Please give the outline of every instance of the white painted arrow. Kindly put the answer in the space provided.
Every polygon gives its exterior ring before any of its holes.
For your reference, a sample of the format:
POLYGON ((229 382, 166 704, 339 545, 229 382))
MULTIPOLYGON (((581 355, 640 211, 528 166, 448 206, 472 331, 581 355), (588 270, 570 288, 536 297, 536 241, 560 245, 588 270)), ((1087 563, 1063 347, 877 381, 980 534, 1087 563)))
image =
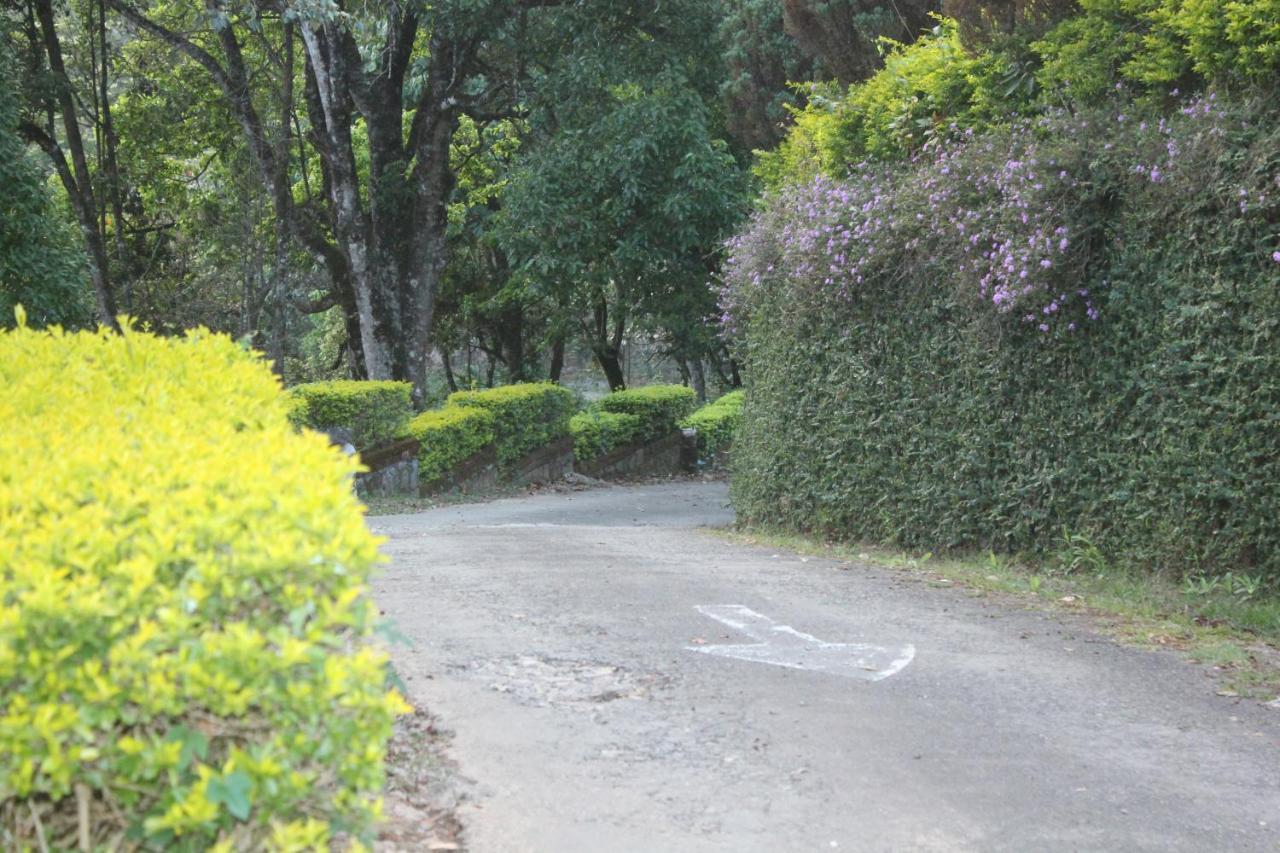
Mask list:
POLYGON ((698 612, 756 640, 753 644, 689 646, 687 650, 718 656, 796 669, 822 672, 869 681, 878 681, 898 673, 913 660, 916 651, 912 645, 891 648, 859 643, 828 643, 794 629, 741 605, 702 605, 694 607, 698 612))

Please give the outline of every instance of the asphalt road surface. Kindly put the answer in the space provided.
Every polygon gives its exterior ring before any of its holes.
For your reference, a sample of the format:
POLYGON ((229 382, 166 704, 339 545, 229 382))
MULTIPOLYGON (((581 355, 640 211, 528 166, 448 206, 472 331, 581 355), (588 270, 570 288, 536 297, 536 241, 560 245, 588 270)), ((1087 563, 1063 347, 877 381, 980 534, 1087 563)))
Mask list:
POLYGON ((543 495, 371 519, 392 562, 375 584, 376 601, 413 644, 392 651, 413 701, 430 709, 454 735, 448 747, 464 797, 459 813, 471 853, 661 853, 665 851, 1280 851, 1280 710, 1220 697, 1202 668, 1171 655, 1120 647, 1090 631, 1084 617, 1043 613, 929 584, 886 568, 845 565, 732 543, 698 528, 731 524, 726 487, 716 483, 673 483, 543 495))

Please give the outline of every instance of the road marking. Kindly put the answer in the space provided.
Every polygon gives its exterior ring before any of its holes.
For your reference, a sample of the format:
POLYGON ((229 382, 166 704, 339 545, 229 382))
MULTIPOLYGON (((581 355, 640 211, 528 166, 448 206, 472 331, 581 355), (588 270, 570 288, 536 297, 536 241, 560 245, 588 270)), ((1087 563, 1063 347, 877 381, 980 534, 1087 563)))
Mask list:
POLYGON ((822 672, 869 681, 879 681, 898 673, 914 659, 915 649, 910 644, 894 648, 858 643, 829 643, 785 625, 780 625, 770 618, 741 605, 698 605, 694 610, 758 641, 750 644, 689 646, 687 650, 706 654, 796 669, 822 672))

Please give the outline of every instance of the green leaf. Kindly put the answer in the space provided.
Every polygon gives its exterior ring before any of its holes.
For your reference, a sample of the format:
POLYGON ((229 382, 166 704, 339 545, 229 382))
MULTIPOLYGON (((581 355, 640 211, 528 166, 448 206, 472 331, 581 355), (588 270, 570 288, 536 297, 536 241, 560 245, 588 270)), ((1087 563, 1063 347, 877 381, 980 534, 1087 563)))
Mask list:
POLYGON ((207 790, 207 797, 211 802, 224 805, 232 816, 242 821, 247 820, 251 810, 251 800, 252 780, 242 771, 235 771, 227 775, 210 781, 207 790))

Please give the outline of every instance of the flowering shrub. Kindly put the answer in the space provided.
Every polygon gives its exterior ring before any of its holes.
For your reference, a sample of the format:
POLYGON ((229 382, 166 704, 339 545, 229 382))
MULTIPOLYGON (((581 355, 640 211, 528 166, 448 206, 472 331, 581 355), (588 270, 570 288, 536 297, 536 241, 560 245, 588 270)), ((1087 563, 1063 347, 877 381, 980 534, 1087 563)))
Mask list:
POLYGON ((0 333, 0 672, 0 844, 3 848, 220 850, 324 848, 337 830, 364 837, 378 814, 384 747, 404 700, 386 687, 385 656, 364 643, 377 612, 363 593, 378 552, 347 481, 356 466, 316 434, 297 434, 287 422, 287 401, 266 365, 225 337, 195 331, 183 339, 161 339, 127 329, 121 334, 18 331, 0 333))
POLYGON ((938 141, 907 162, 858 165, 845 180, 823 177, 773 194, 730 247, 723 296, 724 317, 752 379, 751 403, 734 442, 735 504, 743 519, 916 546, 1027 549, 1053 543, 1064 525, 1088 535, 1106 551, 1180 569, 1252 564, 1280 574, 1280 440, 1272 426, 1280 416, 1280 334, 1280 114, 1274 104, 1209 96, 1185 99, 1166 114, 1127 101, 1074 113, 1056 112, 1003 129, 938 141))
MULTIPOLYGON (((933 145, 906 164, 860 163, 844 181, 823 176, 782 190, 731 245, 722 302, 729 331, 736 329, 740 310, 765 283, 779 283, 810 299, 853 303, 871 292, 921 286, 955 288, 957 299, 983 305, 995 317, 1006 317, 1040 333, 1073 333, 1099 317, 1097 290, 1107 279, 1089 275, 1107 248, 1106 222, 1119 202, 1136 209, 1167 210, 1196 187, 1223 140, 1246 120, 1240 111, 1225 112, 1212 95, 1188 101, 1174 117, 1143 117, 1126 106, 1079 116, 1059 111, 982 135, 970 133, 933 145)), ((1245 174, 1230 190, 1237 199, 1225 212, 1247 229, 1263 230, 1280 191, 1264 174, 1245 174)))

